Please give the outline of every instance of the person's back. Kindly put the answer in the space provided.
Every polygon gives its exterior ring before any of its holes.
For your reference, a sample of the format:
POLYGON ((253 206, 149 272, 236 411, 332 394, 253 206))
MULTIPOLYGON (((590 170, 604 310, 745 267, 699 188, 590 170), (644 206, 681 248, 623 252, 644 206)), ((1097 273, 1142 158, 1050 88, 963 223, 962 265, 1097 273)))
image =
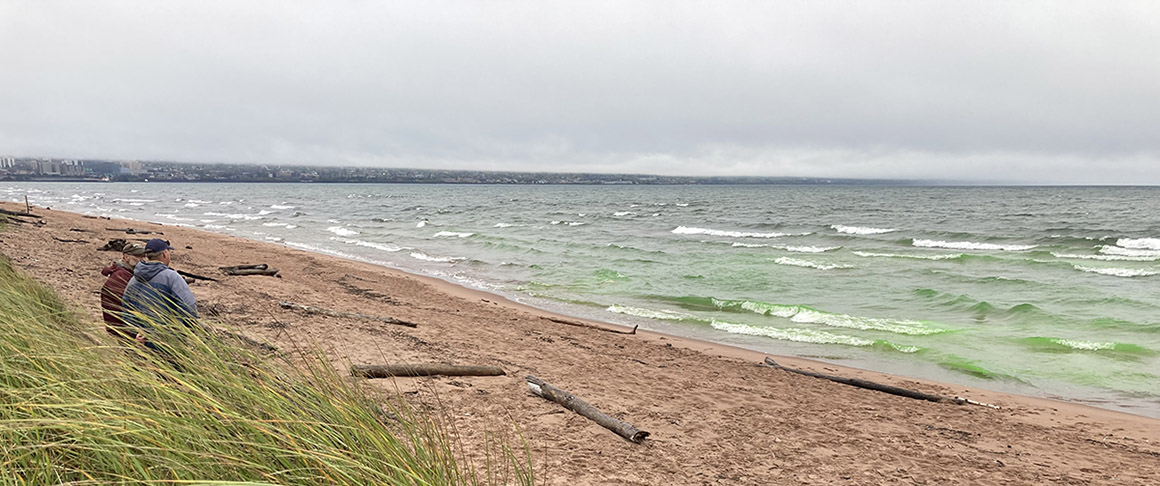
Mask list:
POLYGON ((123 296, 124 316, 127 323, 144 331, 154 330, 154 324, 179 323, 190 324, 198 317, 195 297, 183 278, 175 271, 168 267, 170 246, 162 240, 154 239, 145 244, 148 251, 146 259, 137 264, 123 296))

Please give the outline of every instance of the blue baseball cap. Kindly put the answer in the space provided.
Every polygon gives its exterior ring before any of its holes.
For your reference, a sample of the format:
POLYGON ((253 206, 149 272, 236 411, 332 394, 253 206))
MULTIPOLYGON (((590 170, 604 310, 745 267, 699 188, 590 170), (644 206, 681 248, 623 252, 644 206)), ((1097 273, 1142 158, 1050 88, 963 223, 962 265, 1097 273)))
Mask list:
POLYGON ((173 249, 166 240, 159 239, 150 239, 145 245, 145 248, 148 253, 158 253, 167 250, 173 249))

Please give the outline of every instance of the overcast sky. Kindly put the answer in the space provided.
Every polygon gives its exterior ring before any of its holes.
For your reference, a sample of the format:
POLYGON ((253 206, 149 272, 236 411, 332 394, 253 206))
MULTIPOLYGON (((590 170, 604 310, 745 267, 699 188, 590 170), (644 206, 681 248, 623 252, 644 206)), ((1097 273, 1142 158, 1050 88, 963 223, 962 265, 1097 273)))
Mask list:
POLYGON ((91 158, 571 172, 902 178, 946 178, 1047 183, 1160 183, 1160 1, 938 1, 572 2, 296 1, 84 2, 0 0, 0 155, 91 158))

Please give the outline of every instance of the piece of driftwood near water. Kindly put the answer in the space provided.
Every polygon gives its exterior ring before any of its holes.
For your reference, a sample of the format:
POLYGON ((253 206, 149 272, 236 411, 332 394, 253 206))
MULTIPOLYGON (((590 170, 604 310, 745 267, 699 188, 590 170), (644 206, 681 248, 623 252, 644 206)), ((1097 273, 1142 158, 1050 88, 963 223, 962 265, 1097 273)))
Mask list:
POLYGON ((26 217, 38 218, 41 216, 34 214, 29 211, 23 212, 12 211, 3 209, 0 209, 0 214, 11 216, 26 217))
POLYGON ((219 267, 220 270, 227 275, 235 276, 254 275, 277 276, 279 270, 270 268, 265 264, 255 264, 253 265, 243 265, 219 267))
POLYGON ((479 365, 416 364, 389 364, 387 365, 353 365, 351 369, 351 375, 368 378, 408 377, 429 376, 501 376, 506 375, 503 369, 495 366, 479 365))
POLYGON ((905 397, 936 402, 950 402, 959 404, 964 403, 957 400, 942 396, 930 394, 855 378, 848 378, 824 374, 782 366, 767 356, 764 361, 766 365, 789 372, 836 382, 848 385, 905 397))
POLYGON ((174 270, 181 275, 196 280, 203 280, 216 282, 219 280, 212 278, 203 276, 180 270, 174 270))
POLYGON ((650 434, 614 417, 609 416, 590 404, 566 391, 562 390, 535 377, 530 375, 525 378, 532 393, 540 397, 557 403, 572 411, 593 421, 631 442, 640 443, 650 434))
POLYGON ((67 243, 88 243, 88 241, 86 240, 81 240, 67 239, 56 237, 54 235, 53 239, 56 241, 67 243))
POLYGON ((142 230, 131 228, 104 228, 108 231, 124 232, 128 234, 152 234, 163 235, 163 233, 159 231, 142 230))
POLYGON ((319 314, 333 317, 354 318, 379 321, 409 327, 417 327, 417 324, 411 322, 390 317, 375 316, 356 313, 341 312, 335 311, 287 302, 280 302, 280 306, 285 309, 290 309, 299 310, 311 314, 319 314))
POLYGON ((638 326, 634 325, 632 329, 628 331, 603 327, 578 321, 564 319, 548 316, 541 316, 541 318, 552 322, 573 326, 589 328, 602 331, 620 334, 635 335, 637 330, 638 326))

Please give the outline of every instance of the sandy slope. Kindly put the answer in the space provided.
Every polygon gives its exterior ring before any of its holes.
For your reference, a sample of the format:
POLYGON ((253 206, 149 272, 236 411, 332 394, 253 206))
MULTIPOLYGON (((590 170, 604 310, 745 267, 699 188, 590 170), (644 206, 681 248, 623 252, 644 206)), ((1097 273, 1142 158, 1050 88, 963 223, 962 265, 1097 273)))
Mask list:
MULTIPOLYGON (((374 380, 379 389, 403 391, 413 402, 448 414, 472 454, 486 432, 503 432, 516 423, 532 448, 539 475, 549 484, 967 484, 1160 484, 1160 421, 1076 405, 894 377, 802 360, 778 358, 783 364, 873 380, 945 395, 961 395, 1003 406, 1002 410, 918 401, 850 387, 758 366, 763 354, 656 334, 621 335, 544 320, 548 313, 436 280, 362 263, 178 227, 88 217, 34 207, 46 225, 20 224, 0 235, 0 251, 26 272, 55 288, 100 326, 97 290, 103 280, 98 270, 120 255, 94 250, 110 238, 131 236, 105 229, 131 227, 163 231, 176 248, 173 267, 221 280, 192 285, 205 314, 252 337, 289 349, 296 345, 322 347, 342 367, 345 363, 426 362, 499 365, 508 376, 374 380), (653 434, 643 445, 632 444, 585 419, 528 393, 522 377, 532 373, 653 434), (308 315, 278 307, 280 300, 339 311, 394 317, 420 323, 413 329, 366 320, 308 315), (222 276, 217 266, 265 262, 280 270, 283 278, 222 276)), ((23 205, 2 203, 4 210, 23 210, 23 205)))

